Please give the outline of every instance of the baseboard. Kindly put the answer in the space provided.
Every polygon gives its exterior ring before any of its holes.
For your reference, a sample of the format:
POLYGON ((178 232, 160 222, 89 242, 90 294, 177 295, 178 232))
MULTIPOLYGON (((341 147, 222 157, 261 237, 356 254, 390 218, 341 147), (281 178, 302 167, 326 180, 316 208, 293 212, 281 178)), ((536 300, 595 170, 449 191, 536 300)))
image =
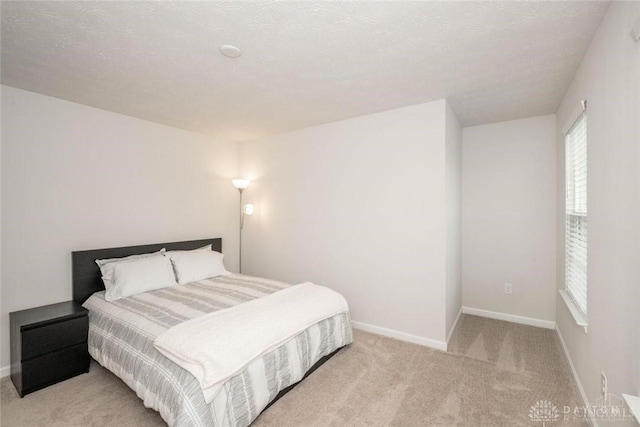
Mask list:
POLYGON ((10 365, 8 365, 0 368, 0 378, 2 378, 6 377, 10 375, 10 365))
POLYGON ((516 323, 549 329, 555 329, 555 322, 539 319, 527 317, 492 311, 463 306, 461 311, 464 313, 473 315, 516 323))
POLYGON ((435 340, 391 329, 352 320, 351 323, 354 328, 367 332, 369 332, 388 337, 408 342, 425 346, 444 351, 447 351, 447 343, 443 341, 435 340))
MULTIPOLYGON (((585 408, 589 406, 589 402, 585 391, 580 380, 575 367, 572 360, 565 342, 559 328, 556 326, 555 330, 561 344, 566 359, 571 369, 573 377, 579 392, 585 408)), ((590 422, 593 427, 599 427, 594 416, 593 411, 587 411, 589 416, 590 422)))
POLYGON ((446 342, 447 346, 447 352, 448 350, 448 346, 451 339, 453 333, 463 312, 463 307, 461 307, 453 324, 451 329, 448 334, 446 342))

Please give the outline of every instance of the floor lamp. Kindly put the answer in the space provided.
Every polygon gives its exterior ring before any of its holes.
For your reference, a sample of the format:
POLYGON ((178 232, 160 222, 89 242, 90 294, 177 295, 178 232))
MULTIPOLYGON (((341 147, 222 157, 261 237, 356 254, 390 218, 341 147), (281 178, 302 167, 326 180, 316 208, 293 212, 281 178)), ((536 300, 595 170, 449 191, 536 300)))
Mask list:
POLYGON ((245 215, 252 215, 254 211, 254 206, 251 204, 247 204, 243 206, 242 199, 243 191, 250 185, 250 181, 246 179, 233 179, 232 182, 233 186, 238 189, 240 194, 239 209, 240 216, 239 235, 239 273, 242 273, 242 232, 244 223, 244 219, 245 215))

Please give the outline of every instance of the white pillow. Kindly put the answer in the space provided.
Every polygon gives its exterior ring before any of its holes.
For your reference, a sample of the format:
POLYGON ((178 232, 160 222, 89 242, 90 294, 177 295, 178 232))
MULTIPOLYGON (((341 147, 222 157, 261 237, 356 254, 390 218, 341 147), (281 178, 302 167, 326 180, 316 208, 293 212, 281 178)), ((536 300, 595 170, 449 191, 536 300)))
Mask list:
POLYGON ((212 249, 212 245, 210 244, 203 247, 192 250, 173 250, 164 252, 164 254, 168 256, 172 254, 185 252, 202 251, 211 251, 212 249))
POLYGON ((155 252, 129 256, 120 258, 100 259, 96 259, 95 261, 98 266, 101 267, 108 263, 119 262, 129 261, 138 259, 151 257, 163 255, 167 249, 163 248, 159 251, 155 252))
POLYGON ((150 291, 177 285, 170 260, 163 256, 153 256, 122 262, 115 262, 109 263, 101 268, 107 269, 110 276, 107 281, 103 274, 103 279, 106 289, 105 298, 108 302, 150 291))
POLYGON ((95 260, 101 271, 102 279, 105 285, 106 293, 105 298, 110 301, 112 300, 106 297, 107 295, 111 295, 108 290, 114 286, 114 268, 116 263, 126 262, 153 257, 163 256, 167 249, 163 248, 159 251, 151 253, 147 253, 118 258, 100 259, 95 260))
POLYGON ((178 283, 183 284, 227 274, 223 264, 224 255, 218 252, 209 250, 195 250, 191 251, 173 251, 167 253, 167 257, 171 260, 178 283))

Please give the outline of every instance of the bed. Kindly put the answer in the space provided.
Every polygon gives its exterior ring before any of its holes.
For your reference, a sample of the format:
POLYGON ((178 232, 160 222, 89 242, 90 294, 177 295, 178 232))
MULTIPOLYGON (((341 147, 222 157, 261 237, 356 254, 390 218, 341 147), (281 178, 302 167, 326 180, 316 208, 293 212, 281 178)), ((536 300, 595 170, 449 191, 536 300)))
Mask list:
POLYGON ((208 239, 72 252, 73 299, 89 309, 89 352, 94 359, 121 379, 143 400, 145 406, 155 409, 170 426, 247 426, 264 410, 342 348, 352 342, 352 332, 348 312, 335 315, 311 325, 282 344, 251 361, 237 374, 227 380, 213 399, 206 403, 200 384, 192 374, 160 353, 154 346, 154 340, 164 332, 189 320, 264 297, 289 288, 290 284, 239 274, 230 274, 148 292, 109 302, 104 298, 105 290, 96 259, 116 258, 159 251, 193 250, 210 244, 214 251, 221 252, 222 240, 208 239))

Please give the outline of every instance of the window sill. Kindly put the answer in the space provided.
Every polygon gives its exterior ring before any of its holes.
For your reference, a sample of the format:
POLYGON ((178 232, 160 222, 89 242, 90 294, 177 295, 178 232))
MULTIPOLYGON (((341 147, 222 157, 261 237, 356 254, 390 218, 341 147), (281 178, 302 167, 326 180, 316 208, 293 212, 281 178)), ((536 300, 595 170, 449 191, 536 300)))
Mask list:
POLYGON ((584 329, 585 333, 587 333, 587 327, 588 325, 587 320, 577 307, 568 293, 564 290, 558 290, 564 302, 567 306, 577 325, 582 326, 584 329))

